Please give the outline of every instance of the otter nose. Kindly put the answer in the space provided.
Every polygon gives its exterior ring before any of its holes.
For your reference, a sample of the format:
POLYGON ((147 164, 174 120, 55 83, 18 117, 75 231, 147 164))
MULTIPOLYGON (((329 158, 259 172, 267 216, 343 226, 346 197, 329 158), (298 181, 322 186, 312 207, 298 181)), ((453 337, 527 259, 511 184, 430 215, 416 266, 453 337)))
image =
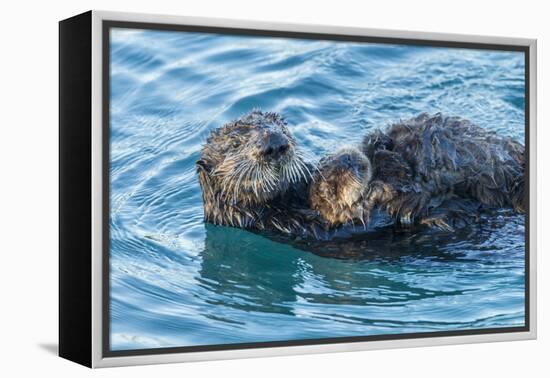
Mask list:
POLYGON ((269 133, 263 137, 260 147, 260 151, 264 156, 273 157, 277 157, 286 152, 290 147, 289 143, 288 138, 281 133, 277 132, 275 133, 269 133))

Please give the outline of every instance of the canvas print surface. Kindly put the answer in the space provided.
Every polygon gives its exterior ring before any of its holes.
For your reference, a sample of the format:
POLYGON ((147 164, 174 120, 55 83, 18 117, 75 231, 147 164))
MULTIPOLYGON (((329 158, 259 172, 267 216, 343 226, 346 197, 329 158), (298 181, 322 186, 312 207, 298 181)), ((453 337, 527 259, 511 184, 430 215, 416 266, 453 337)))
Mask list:
POLYGON ((525 59, 524 52, 427 46, 401 43, 375 43, 112 27, 109 42, 109 217, 108 336, 110 352, 165 348, 372 337, 524 328, 526 309, 525 172, 525 59))

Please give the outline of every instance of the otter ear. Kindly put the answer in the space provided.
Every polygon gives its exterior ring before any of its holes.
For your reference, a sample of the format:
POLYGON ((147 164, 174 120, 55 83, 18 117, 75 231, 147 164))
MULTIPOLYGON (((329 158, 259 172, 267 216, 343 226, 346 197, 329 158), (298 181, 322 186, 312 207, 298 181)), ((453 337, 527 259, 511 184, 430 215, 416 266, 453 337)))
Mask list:
POLYGON ((205 172, 206 173, 210 173, 212 169, 212 166, 202 159, 200 159, 196 162, 197 170, 201 170, 205 172))

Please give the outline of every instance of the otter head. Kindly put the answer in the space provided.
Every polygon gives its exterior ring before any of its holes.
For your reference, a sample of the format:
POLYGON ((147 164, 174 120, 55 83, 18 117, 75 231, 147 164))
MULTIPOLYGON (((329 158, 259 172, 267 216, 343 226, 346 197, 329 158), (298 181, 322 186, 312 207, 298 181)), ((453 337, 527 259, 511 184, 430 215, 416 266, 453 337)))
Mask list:
POLYGON ((312 208, 319 212, 320 216, 327 222, 329 226, 334 227, 357 220, 364 224, 365 216, 364 199, 372 173, 372 169, 369 159, 360 151, 354 148, 345 148, 323 158, 319 163, 318 169, 309 190, 309 201, 312 208))
POLYGON ((286 126, 286 121, 276 113, 254 110, 239 119, 213 131, 209 137, 196 164, 205 202, 212 201, 222 204, 237 205, 241 208, 264 204, 287 190, 290 185, 306 178, 309 171, 300 153, 296 147, 296 143, 286 126))

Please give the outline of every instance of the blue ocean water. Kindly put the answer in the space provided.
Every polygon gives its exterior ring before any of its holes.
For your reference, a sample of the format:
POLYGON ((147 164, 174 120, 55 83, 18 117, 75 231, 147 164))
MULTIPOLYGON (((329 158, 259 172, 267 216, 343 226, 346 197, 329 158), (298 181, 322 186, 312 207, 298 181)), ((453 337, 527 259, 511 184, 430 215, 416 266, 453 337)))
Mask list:
POLYGON ((356 144, 367 131, 425 112, 442 112, 467 118, 482 126, 524 142, 524 61, 521 53, 458 49, 236 36, 196 33, 115 29, 111 30, 111 125, 110 144, 111 214, 110 219, 111 349, 116 350, 251 342, 517 326, 524 325, 524 218, 504 211, 488 216, 482 226, 450 234, 425 232, 411 235, 382 235, 370 242, 350 242, 350 249, 364 251, 363 258, 339 259, 307 251, 238 229, 208 225, 203 222, 202 200, 194 164, 209 132, 255 107, 282 113, 302 148, 315 159, 343 144, 356 144))

